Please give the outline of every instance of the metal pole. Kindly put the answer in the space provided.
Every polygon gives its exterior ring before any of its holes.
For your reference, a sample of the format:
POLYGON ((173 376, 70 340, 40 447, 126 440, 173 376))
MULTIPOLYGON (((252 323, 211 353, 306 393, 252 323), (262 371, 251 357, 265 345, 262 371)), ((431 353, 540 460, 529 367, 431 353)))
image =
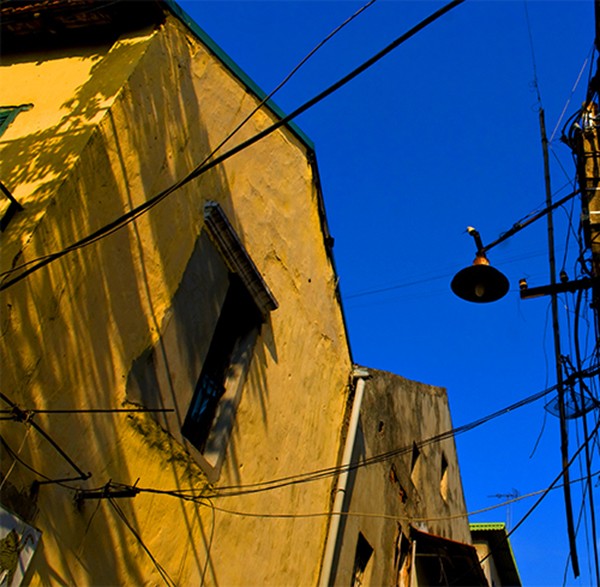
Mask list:
MULTIPOLYGON (((551 304, 557 386, 560 428, 562 465, 564 473, 564 480, 563 484, 568 535, 573 573, 576 578, 580 573, 576 545, 576 538, 573 517, 570 483, 568 448, 568 437, 565 406, 565 394, 562 374, 560 336, 558 314, 558 297, 556 291, 551 292, 551 304)), ((539 114, 539 120, 542 142, 546 198, 546 207, 550 208, 552 204, 552 198, 548 149, 548 142, 546 132, 544 110, 540 107, 539 114)), ((554 245, 554 234, 553 215, 551 211, 547 214, 548 234, 548 244, 550 275, 551 286, 556 286, 556 267, 554 245)))

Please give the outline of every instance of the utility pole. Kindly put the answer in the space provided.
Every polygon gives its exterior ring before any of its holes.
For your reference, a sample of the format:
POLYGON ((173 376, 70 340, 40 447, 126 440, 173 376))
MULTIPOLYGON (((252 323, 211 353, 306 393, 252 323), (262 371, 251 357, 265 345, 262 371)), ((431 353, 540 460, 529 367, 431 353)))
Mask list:
MULTIPOLYGON (((581 124, 581 128, 576 131, 574 149, 577 162, 577 174, 582 196, 582 225, 586 248, 591 251, 592 264, 591 268, 593 277, 600 277, 600 145, 598 103, 591 98, 584 103, 581 124)), ((592 288, 592 298, 591 305, 595 316, 596 334, 600 336, 600 286, 596 283, 592 288)), ((592 81, 597 83, 599 79, 598 71, 592 81)))
MULTIPOLYGON (((558 309, 558 294, 556 290, 556 272, 553 215, 550 211, 547 216, 548 228, 548 251, 549 257, 552 319, 558 401, 561 445, 561 453, 563 472, 563 487, 571 563, 575 579, 580 575, 576 543, 576 535, 572 504, 570 481, 568 443, 568 429, 566 417, 565 390, 563 379, 558 309)), ((546 207, 550 208, 552 204, 552 194, 550 180, 550 169, 548 147, 548 141, 546 133, 544 110, 540 107, 539 118, 543 155, 546 197, 546 207)))
MULTIPOLYGON (((598 103, 600 96, 600 0, 594 0, 595 20, 595 38, 594 42, 598 58, 594 75, 589 83, 585 102, 582 107, 581 122, 573 134, 573 141, 569 143, 573 150, 577 167, 577 178, 581 193, 582 211, 581 218, 585 249, 591 251, 591 275, 592 279, 591 296, 591 308, 593 312, 596 335, 595 339, 600 341, 600 155, 600 135, 599 131, 600 121, 598 103)), ((586 445, 587 492, 589 502, 593 541, 593 553, 597 586, 600 586, 600 565, 596 532, 596 521, 591 468, 591 448, 586 445)), ((581 356, 579 348, 578 319, 581 300, 581 291, 577 299, 575 325, 575 343, 577 370, 581 369, 581 356)), ((581 380, 579 384, 582 409, 584 408, 584 384, 581 380)), ((588 436, 587 415, 584 410, 582 417, 584 432, 588 436)))
MULTIPOLYGON (((582 224, 586 248, 591 251, 592 259, 592 277, 600 278, 600 145, 598 96, 600 92, 600 56, 596 66, 595 74, 589 84, 586 100, 583 106, 581 122, 574 134, 572 146, 577 162, 577 174, 582 196, 582 224)), ((600 285, 596 282, 592 289, 592 300, 591 305, 594 312, 597 340, 600 335, 600 285)), ((595 43, 596 51, 600 54, 600 0, 594 0, 595 14, 595 43)))

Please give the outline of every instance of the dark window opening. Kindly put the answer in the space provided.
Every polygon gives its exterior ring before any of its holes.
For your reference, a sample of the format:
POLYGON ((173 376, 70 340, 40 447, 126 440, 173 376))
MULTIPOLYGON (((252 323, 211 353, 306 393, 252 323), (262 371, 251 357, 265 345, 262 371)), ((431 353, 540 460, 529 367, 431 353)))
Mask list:
POLYGON ((419 480, 420 462, 421 452, 415 441, 413 442, 410 471, 410 476, 411 480, 416 487, 419 480))
POLYGON ((231 274, 230 283, 205 361, 187 414, 182 429, 183 434, 200 452, 204 452, 219 410, 219 405, 226 390, 227 379, 235 365, 238 348, 252 331, 260 326, 262 315, 238 276, 231 274))
POLYGON ((398 522, 397 527, 397 532, 394 553, 394 566, 396 574, 396 585, 400 586, 405 585, 409 585, 410 581, 409 575, 410 559, 409 557, 411 546, 409 539, 403 534, 401 525, 398 522))
POLYGON ((417 442, 413 442, 412 452, 411 463, 411 473, 413 472, 417 464, 420 455, 420 451, 416 443, 417 442))
POLYGON ((442 453, 440 479, 440 492, 444 500, 447 500, 448 494, 448 462, 446 457, 444 453, 442 453))
POLYGON ((359 587, 366 584, 366 575, 367 567, 373 553, 373 549, 365 538, 363 534, 359 532, 356 549, 352 583, 352 587, 359 587))

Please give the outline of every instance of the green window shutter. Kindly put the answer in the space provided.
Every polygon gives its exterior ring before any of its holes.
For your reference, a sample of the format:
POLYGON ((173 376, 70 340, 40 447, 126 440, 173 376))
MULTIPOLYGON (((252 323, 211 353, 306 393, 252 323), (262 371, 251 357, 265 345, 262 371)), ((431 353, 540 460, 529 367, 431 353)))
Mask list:
POLYGON ((7 128, 13 121, 20 112, 28 110, 32 107, 31 103, 26 105, 15 106, 5 107, 0 107, 0 137, 7 128))

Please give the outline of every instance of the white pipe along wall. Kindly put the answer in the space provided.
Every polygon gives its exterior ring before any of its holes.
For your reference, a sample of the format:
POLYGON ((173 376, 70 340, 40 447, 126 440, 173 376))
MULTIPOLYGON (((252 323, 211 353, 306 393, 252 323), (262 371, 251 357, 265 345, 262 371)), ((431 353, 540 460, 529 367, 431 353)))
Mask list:
POLYGON ((335 551, 339 538, 339 529, 343 505, 345 497, 349 475, 349 470, 358 428, 361 406, 364 394, 365 381, 369 376, 368 371, 361 369, 355 369, 352 375, 357 380, 352 409, 341 466, 341 470, 336 489, 336 495, 332 510, 332 518, 327 538, 319 587, 329 587, 330 583, 335 551))

